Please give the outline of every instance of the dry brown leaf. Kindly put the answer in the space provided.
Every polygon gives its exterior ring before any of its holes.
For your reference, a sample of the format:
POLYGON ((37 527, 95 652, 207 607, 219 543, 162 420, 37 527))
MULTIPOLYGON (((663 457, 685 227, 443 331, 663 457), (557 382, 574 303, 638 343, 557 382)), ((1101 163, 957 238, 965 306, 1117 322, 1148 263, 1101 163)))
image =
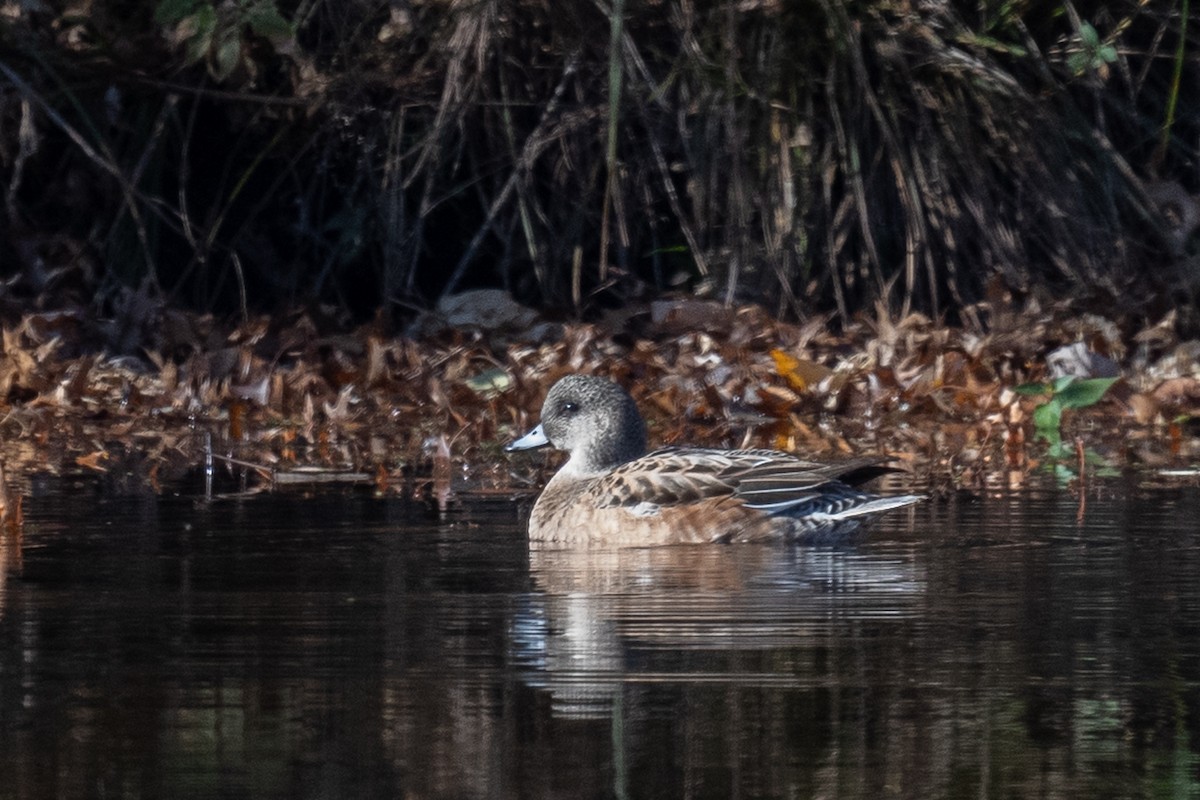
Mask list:
POLYGON ((757 387, 756 391, 758 402, 754 404, 757 409, 763 413, 775 418, 787 418, 791 412, 801 401, 800 395, 788 388, 768 385, 757 387))
POLYGON ((88 454, 76 457, 75 462, 78 466, 100 472, 105 472, 108 468, 103 464, 111 458, 106 450, 99 450, 88 454))
POLYGON ((385 343, 381 337, 375 334, 367 336, 366 345, 366 363, 364 371, 364 385, 369 388, 374 387, 384 382, 389 377, 387 363, 387 357, 392 348, 385 343))
POLYGON ((1159 413, 1159 403, 1153 395, 1145 393, 1134 393, 1128 400, 1131 412, 1137 422, 1143 425, 1149 424, 1155 420, 1159 413))
POLYGON ((1151 393, 1154 399, 1162 405, 1182 410, 1200 409, 1200 379, 1192 377, 1180 377, 1167 380, 1158 385, 1151 393))

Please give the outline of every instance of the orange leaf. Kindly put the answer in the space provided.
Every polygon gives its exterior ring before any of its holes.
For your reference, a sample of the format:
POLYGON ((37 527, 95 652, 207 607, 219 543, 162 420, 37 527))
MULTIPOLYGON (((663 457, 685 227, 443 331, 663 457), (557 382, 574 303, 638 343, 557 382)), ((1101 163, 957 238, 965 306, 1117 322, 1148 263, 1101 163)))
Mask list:
POLYGON ((102 472, 106 471, 106 467, 101 464, 109 458, 107 451, 100 450, 86 455, 76 457, 75 461, 78 466, 102 472))
POLYGON ((234 441, 241 441, 244 437, 244 427, 243 422, 245 415, 246 408, 244 402, 240 400, 233 400, 230 405, 229 410, 229 436, 234 441))
POLYGON ((772 349, 771 355, 776 365, 777 372, 788 381, 789 385, 796 391, 805 392, 832 374, 832 370, 825 366, 809 360, 798 359, 779 349, 772 349))

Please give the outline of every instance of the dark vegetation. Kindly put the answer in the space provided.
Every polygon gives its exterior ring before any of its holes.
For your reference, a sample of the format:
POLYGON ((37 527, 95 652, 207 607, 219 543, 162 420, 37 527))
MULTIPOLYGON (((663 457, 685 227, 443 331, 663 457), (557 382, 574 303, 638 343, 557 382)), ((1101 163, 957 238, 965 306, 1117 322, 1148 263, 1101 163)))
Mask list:
POLYGON ((71 279, 89 300, 144 286, 171 305, 222 312, 322 302, 366 316, 383 307, 405 315, 458 288, 502 285, 530 304, 581 311, 671 289, 765 304, 784 318, 835 308, 844 319, 880 298, 892 308, 968 317, 994 278, 1010 289, 1151 302, 1179 285, 1171 225, 1144 191, 1165 181, 1199 192, 1200 71, 1185 2, 920 4, 903 2, 618 2, 615 8, 594 0, 429 2, 228 0, 159 0, 155 2, 9 3, 3 41, 4 270, 32 284, 71 279))
MULTIPOLYGON (((845 384, 890 388, 892 404, 947 409, 898 377, 906 368, 968 392, 950 404, 955 415, 995 415, 1003 388, 1045 377, 1044 357, 1056 346, 1080 339, 1097 355, 1160 370, 1123 393, 1157 400, 1129 417, 1181 425, 1185 441, 1195 399, 1191 383, 1156 397, 1163 380, 1195 379, 1196 357, 1176 353, 1199 329, 1200 258, 1192 234, 1200 217, 1200 31, 1186 1, 1105 3, 600 0, 110 0, 16 0, 1 5, 0 64, 0 314, 8 331, 1 389, 17 416, 37 413, 37 401, 76 410, 109 391, 82 378, 111 363, 133 370, 125 388, 153 375, 155 399, 176 414, 232 420, 230 409, 249 402, 267 430, 317 446, 321 424, 336 426, 367 412, 349 399, 371 393, 384 419, 357 417, 366 427, 387 430, 386 408, 414 409, 395 458, 415 461, 434 436, 476 446, 524 423, 544 381, 566 368, 616 371, 693 410, 661 382, 675 378, 703 401, 727 434, 750 385, 790 393, 754 409, 789 426, 838 407, 780 358, 834 372, 863 355, 845 384), (500 288, 553 319, 600 324, 600 328, 432 333, 418 313, 472 288, 500 288), (701 356, 708 346, 662 321, 636 328, 651 299, 712 299, 730 314, 696 316, 690 330, 743 344, 722 356, 734 372, 707 378, 638 354, 646 342, 701 356), (494 368, 505 375, 500 401, 461 382, 494 368), (759 306, 779 325, 733 329, 748 306, 759 306), (571 337, 605 344, 584 364, 571 337)), ((344 461, 394 467, 379 442, 344 461)), ((908 447, 934 460, 959 441, 908 447)), ((271 439, 273 458, 307 460, 271 439)))

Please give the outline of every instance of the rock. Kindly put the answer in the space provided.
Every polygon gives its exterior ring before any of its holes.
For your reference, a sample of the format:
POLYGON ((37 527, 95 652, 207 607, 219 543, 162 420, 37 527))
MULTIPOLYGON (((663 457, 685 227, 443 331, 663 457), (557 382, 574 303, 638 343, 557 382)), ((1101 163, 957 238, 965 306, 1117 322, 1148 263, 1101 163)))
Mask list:
POLYGON ((549 326, 535 310, 517 303, 506 291, 499 289, 477 289, 446 296, 441 299, 434 310, 421 315, 414 324, 411 332, 416 335, 429 335, 445 329, 472 329, 492 333, 512 334, 538 341, 547 336, 549 326))
POLYGON ((1092 378, 1118 377, 1120 373, 1119 365, 1110 358, 1090 350, 1082 341, 1058 348, 1047 355, 1046 362, 1051 378, 1074 377, 1083 379, 1092 378))

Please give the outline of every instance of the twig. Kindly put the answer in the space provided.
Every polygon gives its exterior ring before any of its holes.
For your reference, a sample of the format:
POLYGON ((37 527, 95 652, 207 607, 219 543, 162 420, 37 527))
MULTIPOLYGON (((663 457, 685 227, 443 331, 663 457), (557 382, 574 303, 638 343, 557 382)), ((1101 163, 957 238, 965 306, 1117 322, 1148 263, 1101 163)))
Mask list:
MULTIPOLYGON (((147 195, 133 184, 111 157, 98 151, 56 110, 26 81, 6 64, 0 60, 0 73, 25 97, 37 106, 55 126, 59 128, 80 150, 85 156, 118 181, 126 198, 126 202, 131 205, 131 214, 136 215, 136 209, 132 208, 134 197, 141 200, 154 210, 159 219, 179 232, 178 221, 172 218, 161 206, 161 200, 147 195)), ((154 271, 153 264, 149 264, 150 272, 154 271)))
POLYGON ((212 497, 213 473, 214 470, 213 463, 214 456, 212 448, 212 439, 211 432, 205 432, 204 459, 205 491, 205 501, 211 501, 212 497))
POLYGON ((18 152, 12 160, 11 176, 6 196, 6 205, 10 219, 16 220, 17 216, 17 195, 22 179, 25 162, 38 149, 38 140, 33 121, 33 114, 30 101, 27 97, 21 101, 21 117, 18 129, 18 152))
MULTIPOLYGON (((131 218, 136 228, 148 272, 157 284, 155 264, 148 245, 148 236, 136 200, 141 199, 149 203, 148 199, 137 189, 136 180, 125 175, 107 146, 100 139, 100 150, 94 147, 77 131, 27 82, 5 63, 0 62, 0 70, 26 98, 36 104, 86 155, 116 178, 131 218)), ((78 105, 70 91, 66 89, 67 96, 78 105)))
POLYGON ((269 476, 273 468, 264 465, 235 458, 210 451, 206 455, 206 459, 210 458, 214 460, 218 460, 230 465, 243 467, 254 470, 269 476))
POLYGON ((613 197, 617 189, 617 145, 621 94, 623 82, 623 60, 620 55, 623 29, 624 0, 614 0, 610 16, 608 123, 606 157, 606 183, 602 205, 600 239, 599 272, 601 282, 607 279, 609 238, 609 220, 613 197))
POLYGON ((551 141, 543 135, 549 121, 557 110, 569 81, 578 68, 581 53, 578 49, 569 56, 561 78, 537 125, 526 140, 522 154, 498 195, 493 199, 486 216, 462 255, 442 291, 443 296, 452 294, 465 272, 487 233, 491 230, 494 220, 515 189, 518 180, 525 175, 536 159, 551 141))
POLYGON ((106 158, 88 143, 78 131, 72 126, 52 107, 47 103, 37 91, 6 64, 0 60, 0 71, 14 86, 20 93, 39 107, 47 117, 67 135, 86 156, 122 182, 126 180, 119 167, 106 158))
MULTIPOLYGON (((685 214, 673 181, 670 168, 658 138, 650 134, 648 140, 668 204, 690 249, 690 253, 701 276, 707 277, 711 271, 693 225, 685 214)), ((628 33, 622 30, 622 43, 632 68, 631 72, 636 71, 649 91, 649 101, 634 104, 644 123, 647 131, 652 134, 655 128, 650 122, 647 106, 652 103, 662 109, 667 109, 668 105, 662 96, 661 87, 656 84, 649 70, 628 33)), ((604 13, 611 13, 597 0, 596 5, 604 13)), ((683 115, 678 116, 681 126, 683 115)))

